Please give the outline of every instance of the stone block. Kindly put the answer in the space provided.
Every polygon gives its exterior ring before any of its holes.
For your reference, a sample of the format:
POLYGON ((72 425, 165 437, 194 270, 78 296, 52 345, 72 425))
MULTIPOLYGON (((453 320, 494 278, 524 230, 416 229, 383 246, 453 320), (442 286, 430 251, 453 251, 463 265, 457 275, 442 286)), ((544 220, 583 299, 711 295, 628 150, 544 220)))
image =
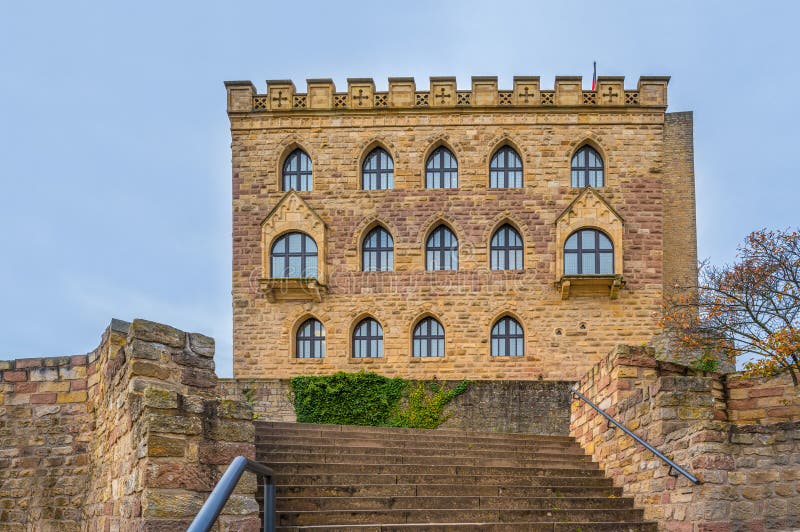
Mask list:
POLYGON ((218 413, 221 418, 253 420, 252 407, 244 401, 222 400, 220 402, 219 400, 218 413))
POLYGON ((67 380, 84 379, 87 377, 87 370, 86 366, 60 366, 58 370, 59 379, 63 380, 67 380))
POLYGON ((145 518, 151 517, 162 518, 193 518, 197 513, 205 500, 205 494, 185 490, 159 489, 146 489, 144 492, 142 506, 142 516, 145 518))
POLYGON ((54 381, 58 380, 58 374, 59 376, 58 368, 52 367, 40 367, 36 368, 31 368, 29 371, 29 379, 34 382, 49 381, 54 381))
POLYGON ((220 476, 215 467, 207 465, 190 463, 151 462, 147 464, 146 475, 146 485, 151 488, 179 489, 208 492, 213 489, 220 476))
POLYGON ((164 362, 169 361, 170 349, 161 343, 146 342, 138 339, 133 339, 126 347, 128 354, 130 358, 137 358, 164 362))
POLYGON ((210 371, 193 368, 183 368, 181 371, 181 383, 190 386, 201 388, 214 388, 217 384, 217 378, 214 372, 210 371))
POLYGON ((73 403, 86 402, 88 395, 86 391, 78 391, 72 392, 62 393, 58 394, 56 403, 73 403))
POLYGON ((197 333, 189 333, 189 346, 192 352, 204 357, 213 358, 215 351, 215 342, 214 338, 197 333))
POLYGON ((169 380, 171 373, 168 367, 163 365, 139 360, 132 360, 130 364, 131 368, 131 375, 137 376, 136 375, 154 378, 162 380, 169 380))
POLYGON ((182 434, 200 434, 202 431, 202 422, 198 417, 179 414, 170 414, 150 411, 147 416, 147 426, 151 432, 182 434))
POLYGON ((70 391, 70 383, 61 381, 52 381, 50 382, 40 382, 38 385, 38 392, 65 392, 70 391))
POLYGON ((131 325, 129 333, 129 337, 138 339, 147 342, 151 342, 158 343, 177 348, 183 347, 187 335, 182 331, 170 326, 145 320, 137 319, 131 325))
POLYGON ((147 439, 147 456, 156 457, 183 457, 185 452, 186 444, 186 439, 181 437, 173 437, 165 436, 160 434, 150 433, 147 439))
POLYGON ((161 409, 173 409, 178 408, 178 394, 173 391, 153 387, 149 387, 144 390, 144 405, 149 407, 161 409))
POLYGON ((43 366, 44 362, 42 358, 27 358, 23 359, 16 359, 15 364, 16 369, 37 368, 43 366))
POLYGON ((239 443, 215 441, 203 441, 199 447, 199 459, 201 463, 217 465, 227 465, 236 457, 241 455, 254 460, 255 453, 253 443, 239 443))
POLYGON ((51 404, 56 403, 57 395, 56 393, 37 393, 31 395, 31 404, 51 404))
POLYGON ((235 442, 242 442, 253 443, 255 435, 255 429, 252 421, 239 421, 213 418, 209 420, 206 436, 213 440, 235 442))

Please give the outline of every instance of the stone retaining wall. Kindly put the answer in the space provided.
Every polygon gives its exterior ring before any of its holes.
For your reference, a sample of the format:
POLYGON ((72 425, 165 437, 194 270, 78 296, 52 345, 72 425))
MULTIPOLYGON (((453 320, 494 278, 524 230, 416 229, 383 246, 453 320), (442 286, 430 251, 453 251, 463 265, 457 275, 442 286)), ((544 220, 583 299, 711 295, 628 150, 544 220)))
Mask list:
POLYGON ((666 465, 619 430, 610 429, 603 418, 582 401, 574 400, 572 406, 571 432, 614 481, 644 509, 646 518, 658 521, 663 531, 713 531, 787 529, 800 526, 800 421, 756 424, 741 424, 749 418, 741 414, 740 404, 732 397, 735 390, 763 390, 780 387, 781 393, 770 392, 772 398, 789 396, 794 402, 799 391, 781 378, 771 382, 755 381, 746 386, 744 377, 698 373, 685 367, 658 362, 648 348, 620 346, 591 370, 581 381, 579 387, 583 394, 702 481, 696 486, 683 477, 672 478, 666 465))
MULTIPOLYGON (((491 432, 513 432, 539 434, 565 435, 569 433, 570 383, 565 381, 535 381, 474 381, 465 393, 453 399, 446 411, 449 417, 442 427, 491 432)), ((218 391, 220 397, 242 401, 250 401, 259 420, 295 422, 296 417, 291 397, 291 385, 289 379, 219 379, 218 391)), ((454 386, 460 381, 441 381, 454 386)))
MULTIPOLYGON (((229 462, 237 455, 254 456, 254 432, 251 407, 243 402, 217 399, 213 359, 215 342, 210 338, 139 319, 129 324, 115 319, 104 333, 99 347, 87 356, 2 361, 0 414, 0 530, 37 529, 82 530, 175 530, 187 527, 229 462)), ((255 479, 249 474, 240 484, 220 518, 220 529, 258 530, 259 524, 255 479)))

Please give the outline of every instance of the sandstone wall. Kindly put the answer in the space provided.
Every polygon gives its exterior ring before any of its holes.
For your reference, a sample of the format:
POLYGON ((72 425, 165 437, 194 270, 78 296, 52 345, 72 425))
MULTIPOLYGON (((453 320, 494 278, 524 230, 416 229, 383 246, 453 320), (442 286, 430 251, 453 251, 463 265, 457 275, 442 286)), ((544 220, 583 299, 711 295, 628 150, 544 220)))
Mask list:
MULTIPOLYGON (((743 378, 693 372, 685 367, 656 361, 650 349, 621 346, 590 370, 580 383, 579 388, 583 394, 702 481, 698 486, 683 477, 673 478, 663 463, 619 430, 609 429, 605 420, 582 401, 573 400, 571 432, 614 481, 644 509, 646 518, 657 520, 663 530, 690 531, 714 531, 784 529, 800 526, 800 422, 776 423, 736 424, 745 420, 730 392, 737 389, 767 389, 764 382, 742 387, 743 378)), ((781 388, 781 393, 769 397, 797 396, 799 391, 780 378, 770 384, 772 388, 781 388)))
POLYGON ((0 530, 20 530, 27 528, 51 530, 81 530, 82 510, 86 500, 86 485, 90 476, 91 437, 94 418, 87 404, 87 356, 79 355, 68 357, 19 359, 12 361, 0 361, 0 462, 0 530))
MULTIPOLYGON (((445 411, 450 416, 441 427, 478 431, 565 435, 569 433, 570 382, 561 381, 493 381, 473 381, 465 393, 454 398, 445 411)), ((219 379, 219 393, 221 398, 250 402, 259 420, 296 422, 296 418, 291 396, 291 385, 288 379, 251 379, 247 380, 219 379), (246 394, 243 390, 253 390, 246 394)), ((458 380, 446 383, 455 386, 458 380)))
MULTIPOLYGON (((687 120, 666 131, 664 107, 632 107, 618 108, 465 108, 353 110, 293 110, 289 112, 231 112, 233 187, 233 253, 234 375, 238 378, 285 378, 300 374, 324 374, 365 369, 392 376, 447 379, 576 379, 618 343, 645 343, 657 332, 656 317, 662 305, 664 273, 664 221, 667 149, 685 150, 687 120), (562 298, 558 289, 556 220, 582 190, 570 187, 570 157, 586 141, 599 148, 606 161, 606 185, 596 190, 625 221, 618 250, 623 254, 625 286, 614 301, 606 293, 562 298), (299 216, 295 230, 308 230, 321 219, 325 226, 325 243, 320 251, 329 287, 321 300, 270 302, 257 281, 270 275, 262 265, 269 243, 262 242, 261 224, 281 200, 280 171, 283 158, 295 147, 302 147, 313 160, 314 190, 298 194, 311 211, 299 216), (525 270, 518 272, 488 271, 488 248, 493 231, 507 221, 518 228, 525 242, 525 270), (424 242, 429 231, 442 221, 450 226, 460 239, 459 272, 424 272, 424 242), (359 246, 366 232, 378 222, 394 235, 395 272, 361 272, 359 246), (503 144, 511 144, 523 157, 524 185, 521 189, 488 189, 488 166, 492 153, 503 144), (518 318, 526 332, 525 357, 489 357, 490 325, 506 312, 518 318), (450 147, 459 161, 459 189, 424 189, 425 156, 440 143, 450 147), (360 191, 360 160, 377 144, 389 150, 394 160, 394 190, 360 191), (411 358, 411 333, 418 318, 431 314, 442 322, 446 336, 446 357, 424 360, 411 358), (327 354, 326 359, 295 359, 292 354, 293 331, 309 315, 320 319, 326 328, 327 354), (368 313, 384 326, 384 358, 355 360, 351 355, 351 329, 368 313)), ((673 218, 681 220, 677 242, 691 242, 685 232, 694 224, 691 190, 670 208, 678 209, 673 218)), ((670 190, 691 185, 691 178, 683 169, 692 156, 683 152, 670 174, 670 190)), ((695 256, 677 251, 672 256, 685 272, 695 256)))
MULTIPOLYGON (((0 457, 9 459, 0 472, 0 529, 135 530, 173 530, 187 527, 224 469, 236 455, 254 456, 254 433, 251 408, 246 403, 217 399, 213 339, 143 320, 128 323, 115 320, 105 332, 99 347, 87 356, 2 362, 3 409, 0 457)), ((255 480, 250 475, 241 482, 219 520, 223 529, 257 530, 259 525, 255 480)))

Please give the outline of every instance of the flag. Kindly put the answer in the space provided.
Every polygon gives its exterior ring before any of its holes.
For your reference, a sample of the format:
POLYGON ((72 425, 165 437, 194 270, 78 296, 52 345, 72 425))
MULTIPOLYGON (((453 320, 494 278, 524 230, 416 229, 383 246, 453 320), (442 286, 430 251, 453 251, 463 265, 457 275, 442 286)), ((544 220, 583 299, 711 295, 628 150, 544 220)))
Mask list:
POLYGON ((597 62, 593 62, 593 74, 591 90, 596 92, 597 84, 596 63, 597 62))

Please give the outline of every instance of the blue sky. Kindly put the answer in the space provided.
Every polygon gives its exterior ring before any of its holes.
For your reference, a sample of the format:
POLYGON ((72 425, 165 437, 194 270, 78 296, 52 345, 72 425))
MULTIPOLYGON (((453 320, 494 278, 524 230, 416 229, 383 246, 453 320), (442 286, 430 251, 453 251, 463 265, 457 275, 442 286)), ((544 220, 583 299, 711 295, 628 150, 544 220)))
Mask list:
POLYGON ((670 111, 694 110, 700 256, 718 262, 730 260, 745 235, 756 228, 797 225, 797 155, 800 73, 796 33, 800 2, 473 2, 216 2, 3 2, 0 11, 0 358, 84 353, 94 347, 109 319, 143 317, 216 337, 218 373, 231 374, 230 237, 230 145, 223 80, 251 79, 262 92, 265 79, 292 78, 302 91, 306 77, 331 77, 343 89, 347 77, 373 77, 383 89, 389 76, 414 76, 423 88, 429 76, 454 75, 466 89, 471 75, 499 75, 501 88, 510 88, 513 75, 541 75, 544 88, 551 88, 555 75, 583 75, 588 86, 594 59, 600 75, 625 75, 631 88, 640 75, 671 75, 670 111))

